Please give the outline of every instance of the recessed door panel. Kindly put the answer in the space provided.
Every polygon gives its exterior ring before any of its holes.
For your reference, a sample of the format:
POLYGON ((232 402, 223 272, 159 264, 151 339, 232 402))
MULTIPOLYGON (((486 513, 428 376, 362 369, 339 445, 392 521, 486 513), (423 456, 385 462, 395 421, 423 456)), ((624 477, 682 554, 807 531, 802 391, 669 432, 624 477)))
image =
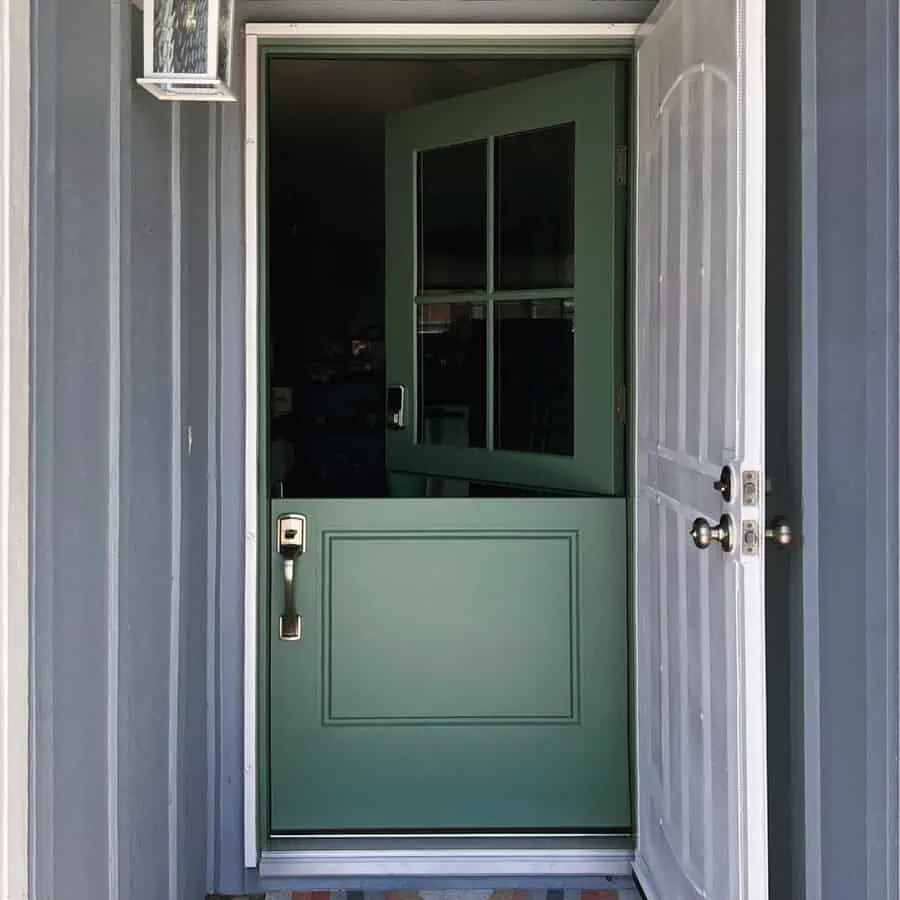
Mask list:
POLYGON ((417 528, 404 532, 368 531, 326 535, 323 546, 324 602, 326 619, 325 704, 327 722, 418 723, 573 721, 576 717, 578 656, 577 533, 511 530, 456 532, 417 528), (377 665, 360 665, 361 660, 378 660, 377 665))

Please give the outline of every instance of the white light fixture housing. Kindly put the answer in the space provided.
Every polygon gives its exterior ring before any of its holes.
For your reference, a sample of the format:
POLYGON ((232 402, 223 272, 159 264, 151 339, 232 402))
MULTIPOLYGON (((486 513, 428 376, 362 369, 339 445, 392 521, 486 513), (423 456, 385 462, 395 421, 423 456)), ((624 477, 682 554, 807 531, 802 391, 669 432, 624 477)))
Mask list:
POLYGON ((144 76, 137 82, 161 100, 178 100, 230 101, 236 99, 230 90, 231 64, 234 18, 234 0, 143 0, 144 76))

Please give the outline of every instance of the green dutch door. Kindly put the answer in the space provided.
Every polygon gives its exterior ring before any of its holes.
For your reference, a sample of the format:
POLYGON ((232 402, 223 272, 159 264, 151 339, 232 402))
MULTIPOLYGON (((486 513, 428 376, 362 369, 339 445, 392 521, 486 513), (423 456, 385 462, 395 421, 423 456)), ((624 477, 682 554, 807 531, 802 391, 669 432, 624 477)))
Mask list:
POLYGON ((387 488, 384 497, 270 500, 270 590, 265 619, 267 794, 271 836, 335 833, 622 831, 630 829, 627 574, 627 504, 623 494, 624 430, 616 409, 624 366, 624 190, 616 182, 616 148, 624 140, 624 67, 604 61, 392 114, 385 128, 385 369, 388 383, 387 488), (293 637, 292 605, 300 634, 293 637))

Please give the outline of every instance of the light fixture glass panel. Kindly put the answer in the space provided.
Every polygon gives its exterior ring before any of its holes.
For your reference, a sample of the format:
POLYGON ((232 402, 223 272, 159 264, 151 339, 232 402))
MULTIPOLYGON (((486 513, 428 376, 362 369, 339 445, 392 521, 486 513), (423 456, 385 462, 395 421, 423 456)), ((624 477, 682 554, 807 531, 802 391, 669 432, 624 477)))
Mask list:
POLYGON ((209 65, 210 1, 205 0, 163 0, 156 3, 153 11, 154 25, 154 71, 158 73, 174 73, 203 75, 208 71, 209 65))
POLYGON ((233 0, 144 0, 144 76, 137 81, 157 97, 174 100, 205 99, 234 100, 229 88, 233 33, 233 0))

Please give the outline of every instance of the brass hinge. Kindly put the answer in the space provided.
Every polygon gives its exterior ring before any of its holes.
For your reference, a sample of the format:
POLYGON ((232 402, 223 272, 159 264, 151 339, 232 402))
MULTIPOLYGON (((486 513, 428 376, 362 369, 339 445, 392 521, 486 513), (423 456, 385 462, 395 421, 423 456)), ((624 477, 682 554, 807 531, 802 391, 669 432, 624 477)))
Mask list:
POLYGON ((616 147, 616 187, 627 187, 629 183, 629 148, 625 145, 616 147))
POLYGON ((618 421, 623 424, 627 423, 627 404, 628 400, 627 389, 625 385, 621 384, 616 387, 615 394, 615 416, 618 421))

